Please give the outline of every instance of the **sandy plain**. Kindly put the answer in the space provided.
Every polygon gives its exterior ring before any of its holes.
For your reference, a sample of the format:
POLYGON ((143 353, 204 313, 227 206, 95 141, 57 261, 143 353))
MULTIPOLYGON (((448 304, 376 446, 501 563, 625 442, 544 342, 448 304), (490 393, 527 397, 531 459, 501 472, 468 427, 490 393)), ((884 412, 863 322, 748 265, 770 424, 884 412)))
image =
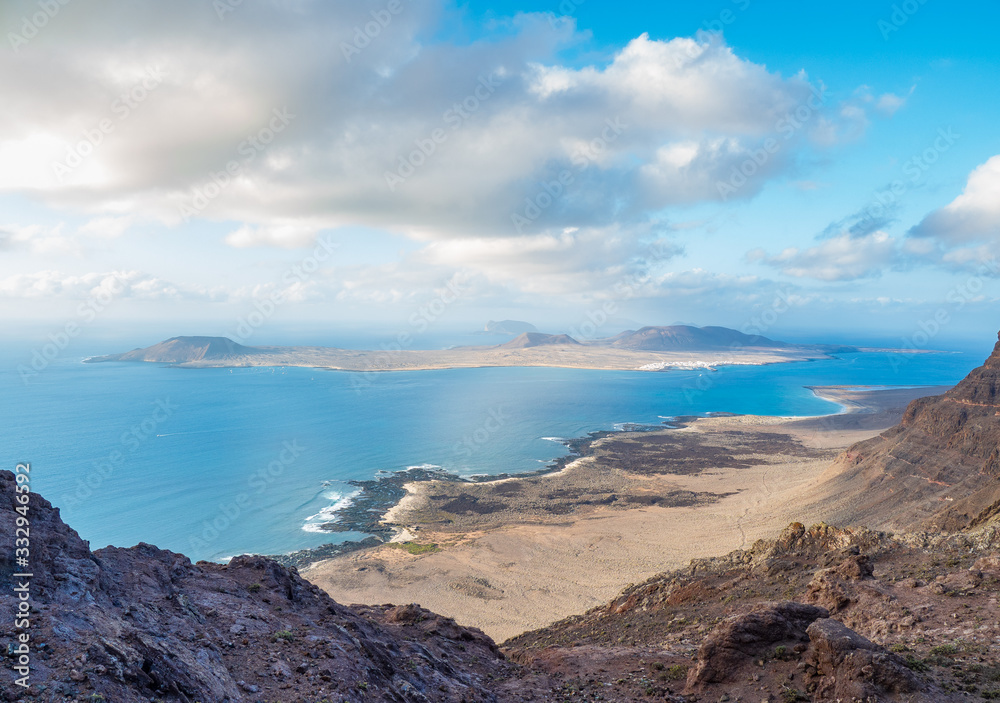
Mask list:
POLYGON ((738 416, 686 419, 679 428, 601 436, 584 448, 583 455, 557 473, 482 483, 435 481, 407 484, 408 495, 382 518, 399 530, 395 543, 318 562, 301 573, 341 603, 415 603, 481 629, 498 641, 607 602, 627 585, 687 564, 694 558, 716 556, 751 545, 756 539, 776 536, 789 522, 837 522, 837 507, 817 501, 834 458, 847 447, 897 424, 909 400, 946 391, 940 387, 881 389, 825 387, 813 391, 844 406, 840 414, 809 418, 738 416))

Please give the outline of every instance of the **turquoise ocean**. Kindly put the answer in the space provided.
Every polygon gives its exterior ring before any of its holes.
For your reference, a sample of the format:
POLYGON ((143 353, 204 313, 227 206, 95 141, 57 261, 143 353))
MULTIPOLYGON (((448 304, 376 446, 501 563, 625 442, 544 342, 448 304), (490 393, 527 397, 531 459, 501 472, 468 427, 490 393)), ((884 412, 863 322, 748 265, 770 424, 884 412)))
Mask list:
POLYGON ((25 383, 15 369, 23 354, 0 354, 0 423, 5 469, 20 461, 31 462, 33 487, 62 509, 63 518, 95 547, 146 542, 200 559, 221 559, 244 552, 283 553, 362 535, 320 533, 315 526, 335 515, 356 490, 345 482, 368 479, 415 466, 436 467, 461 475, 534 471, 568 451, 558 440, 628 424, 658 424, 673 416, 720 412, 802 416, 835 413, 840 408, 816 397, 807 385, 898 386, 954 384, 982 361, 983 355, 956 352, 912 355, 850 352, 828 360, 749 367, 722 367, 718 371, 622 372, 536 368, 497 368, 381 373, 359 380, 358 374, 303 368, 245 369, 180 369, 151 364, 118 363, 84 364, 81 356, 65 355, 25 383))

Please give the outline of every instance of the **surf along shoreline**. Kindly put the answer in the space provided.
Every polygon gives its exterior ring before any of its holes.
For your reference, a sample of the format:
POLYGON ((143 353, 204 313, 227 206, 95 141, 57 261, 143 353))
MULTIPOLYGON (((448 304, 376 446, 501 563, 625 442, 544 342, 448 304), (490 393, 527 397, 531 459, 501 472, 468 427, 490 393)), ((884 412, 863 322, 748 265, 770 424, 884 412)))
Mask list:
MULTIPOLYGON (((537 470, 465 477, 438 468, 412 467, 367 480, 354 480, 347 482, 358 491, 348 505, 338 511, 332 520, 321 525, 322 530, 334 534, 351 532, 369 535, 363 539, 343 541, 269 557, 287 566, 306 569, 322 561, 359 551, 377 548, 387 543, 406 544, 418 542, 420 528, 407 524, 406 513, 430 485, 447 485, 457 489, 457 503, 450 501, 450 508, 484 514, 491 508, 477 500, 462 504, 463 487, 474 488, 560 475, 572 470, 585 468, 587 459, 593 458, 595 444, 617 436, 642 437, 664 431, 682 431, 705 419, 752 417, 710 412, 705 414, 671 417, 656 425, 624 424, 619 429, 593 431, 581 437, 557 440, 568 449, 568 454, 556 458, 537 470)), ((817 396, 840 407, 837 411, 825 415, 788 417, 758 416, 764 418, 786 420, 802 427, 805 432, 820 431, 835 435, 846 432, 860 432, 893 426, 901 414, 900 408, 914 398, 943 392, 947 387, 923 387, 805 386, 817 396)), ((685 496, 674 502, 682 504, 697 499, 685 496)), ((627 501, 635 496, 623 496, 627 501)))

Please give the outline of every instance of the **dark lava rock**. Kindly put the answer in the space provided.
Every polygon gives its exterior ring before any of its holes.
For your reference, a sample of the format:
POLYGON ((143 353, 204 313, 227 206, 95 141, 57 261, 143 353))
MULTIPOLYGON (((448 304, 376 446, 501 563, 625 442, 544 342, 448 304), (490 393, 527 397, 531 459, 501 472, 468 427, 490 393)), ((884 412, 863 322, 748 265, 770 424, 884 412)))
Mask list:
POLYGON ((741 673, 745 665, 768 650, 772 651, 779 645, 793 646, 809 640, 806 633, 810 624, 820 618, 826 618, 829 614, 825 609, 810 605, 793 602, 772 602, 760 604, 749 612, 726 620, 708 635, 699 648, 697 664, 688 676, 688 690, 695 691, 702 689, 707 684, 727 681, 741 673))
POLYGON ((895 695, 919 693, 927 694, 929 686, 916 677, 901 659, 835 620, 826 618, 816 620, 808 628, 810 647, 805 656, 806 663, 813 675, 815 700, 873 701, 896 700, 895 695))
MULTIPOLYGON (((517 670, 484 634, 414 606, 346 608, 289 569, 263 556, 240 556, 225 565, 203 562, 194 564, 186 557, 144 543, 128 549, 111 547, 95 551, 60 519, 59 511, 40 495, 32 493, 29 501, 31 628, 14 631, 12 620, 0 627, 0 636, 8 642, 23 631, 30 634, 31 689, 25 690, 8 680, 0 687, 0 696, 12 701, 29 694, 36 700, 54 700, 72 689, 79 698, 130 703, 150 700, 211 702, 251 700, 497 701, 486 682, 507 677, 517 670)), ((17 497, 13 473, 0 470, 0 611, 15 613, 14 574, 24 570, 14 560, 17 497)))

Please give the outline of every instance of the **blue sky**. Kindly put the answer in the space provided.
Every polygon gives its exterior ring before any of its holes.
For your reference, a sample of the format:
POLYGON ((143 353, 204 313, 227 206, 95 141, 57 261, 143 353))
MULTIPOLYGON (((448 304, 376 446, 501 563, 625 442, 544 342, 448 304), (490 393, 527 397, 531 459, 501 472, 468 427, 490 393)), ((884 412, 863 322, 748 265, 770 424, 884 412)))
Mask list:
POLYGON ((476 328, 488 319, 521 318, 553 332, 579 328, 581 321, 609 318, 603 330, 681 321, 757 328, 772 337, 870 340, 941 347, 992 337, 999 326, 1000 142, 996 3, 860 2, 809 4, 732 0, 634 6, 599 2, 468 2, 274 0, 68 3, 53 11, 36 2, 15 0, 0 8, 0 297, 0 313, 9 329, 56 330, 78 322, 83 336, 119 329, 166 336, 179 333, 229 334, 257 310, 252 341, 266 342, 293 328, 410 330, 476 328), (109 301, 93 316, 79 312, 96 299, 109 301))

